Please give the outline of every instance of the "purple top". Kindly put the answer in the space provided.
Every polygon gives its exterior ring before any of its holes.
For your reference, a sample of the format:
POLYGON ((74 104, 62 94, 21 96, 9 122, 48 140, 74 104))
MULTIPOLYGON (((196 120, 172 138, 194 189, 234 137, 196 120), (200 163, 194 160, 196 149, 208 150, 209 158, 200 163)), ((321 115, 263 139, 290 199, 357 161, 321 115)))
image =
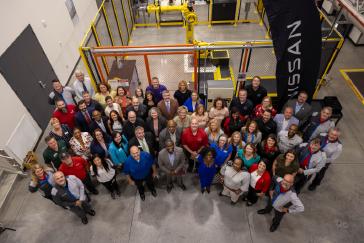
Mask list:
POLYGON ((159 88, 158 89, 154 89, 152 85, 150 85, 146 88, 146 92, 148 91, 152 92, 155 98, 156 102, 157 103, 163 99, 162 94, 163 91, 168 89, 164 86, 165 85, 159 84, 159 88))

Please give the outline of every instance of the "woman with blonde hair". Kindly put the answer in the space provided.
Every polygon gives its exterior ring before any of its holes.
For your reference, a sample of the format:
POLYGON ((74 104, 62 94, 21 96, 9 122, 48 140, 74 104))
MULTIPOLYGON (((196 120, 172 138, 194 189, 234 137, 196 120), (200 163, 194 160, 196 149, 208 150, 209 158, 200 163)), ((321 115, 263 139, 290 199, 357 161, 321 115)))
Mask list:
POLYGON ((54 137, 57 141, 63 140, 67 146, 72 136, 72 132, 69 127, 65 124, 61 124, 58 118, 53 117, 53 118, 50 119, 50 124, 52 128, 49 134, 50 135, 54 137))
POLYGON ((181 80, 178 85, 178 90, 176 90, 174 94, 174 98, 178 101, 179 106, 182 106, 186 100, 190 97, 192 92, 188 89, 188 85, 186 81, 185 80, 181 80))
POLYGON ((30 192, 34 193, 35 192, 39 190, 43 197, 52 201, 53 201, 53 199, 51 193, 52 189, 55 184, 53 178, 53 174, 51 169, 40 164, 34 164, 32 167, 32 175, 30 183, 28 188, 30 192))
POLYGON ((264 97, 261 104, 259 104, 254 108, 253 113, 253 117, 256 118, 261 118, 265 110, 270 110, 272 115, 272 117, 273 119, 277 112, 273 107, 272 103, 272 99, 268 96, 267 96, 265 97, 264 97))
POLYGON ((182 131, 186 128, 190 126, 191 120, 190 114, 189 116, 188 113, 188 109, 184 106, 179 106, 177 110, 177 116, 172 119, 176 122, 177 126, 177 127, 181 128, 182 131))
POLYGON ((231 157, 233 160, 236 156, 238 150, 244 148, 246 144, 245 143, 242 139, 241 134, 238 130, 231 135, 231 136, 229 140, 229 143, 232 147, 231 157))
POLYGON ((208 138, 209 144, 216 143, 217 143, 220 136, 224 134, 223 130, 220 128, 219 123, 217 119, 213 119, 209 121, 208 127, 205 128, 205 133, 207 134, 208 138))
POLYGON ((208 113, 206 111, 204 105, 200 104, 196 107, 196 108, 195 112, 191 115, 191 118, 196 118, 198 121, 200 129, 201 128, 205 128, 207 124, 209 121, 208 113))
POLYGON ((256 121, 250 121, 250 122, 246 124, 246 126, 242 128, 242 138, 245 143, 250 143, 256 145, 261 142, 262 136, 262 135, 258 128, 256 121))

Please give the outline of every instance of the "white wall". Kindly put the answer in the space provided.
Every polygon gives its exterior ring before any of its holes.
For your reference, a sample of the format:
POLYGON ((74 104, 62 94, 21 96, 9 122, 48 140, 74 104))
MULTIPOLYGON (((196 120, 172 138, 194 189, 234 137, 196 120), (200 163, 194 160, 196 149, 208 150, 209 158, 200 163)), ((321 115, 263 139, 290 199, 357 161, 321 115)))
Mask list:
MULTIPOLYGON (((64 0, 40 0, 34 1, 14 0, 8 1, 4 0, 0 0, 0 31, 1 35, 0 42, 0 55, 5 51, 25 28, 29 24, 31 25, 58 77, 64 85, 69 76, 79 57, 78 48, 82 38, 97 10, 96 0, 74 0, 75 6, 79 20, 75 25, 71 19, 67 10, 64 0), (42 24, 45 23, 46 27, 42 24)), ((2 113, 0 132, 0 149, 6 149, 6 144, 17 126, 20 120, 24 115, 35 123, 31 116, 3 77, 0 74, 0 109, 2 113)), ((36 136, 35 140, 39 139, 36 136)), ((25 150, 29 149, 24 147, 25 150)))

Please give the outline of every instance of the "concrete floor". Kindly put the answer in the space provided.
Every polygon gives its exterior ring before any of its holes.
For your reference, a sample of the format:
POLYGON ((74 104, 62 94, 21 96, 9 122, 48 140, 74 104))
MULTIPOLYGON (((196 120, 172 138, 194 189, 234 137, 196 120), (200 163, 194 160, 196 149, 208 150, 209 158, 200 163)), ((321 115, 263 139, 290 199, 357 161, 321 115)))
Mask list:
MULTIPOLYGON (((220 198, 217 194, 220 188, 215 186, 210 194, 199 194, 198 178, 190 174, 185 180, 188 190, 183 192, 177 187, 168 195, 162 182, 157 186, 158 198, 152 198, 149 192, 145 202, 140 201, 135 188, 126 185, 124 178, 120 178, 122 186, 122 197, 113 201, 102 186, 98 186, 101 195, 91 197, 97 214, 90 219, 88 225, 82 225, 78 218, 70 213, 56 206, 36 193, 32 194, 27 191, 28 178, 19 180, 6 206, 0 214, 0 221, 11 227, 17 228, 17 232, 7 231, 0 235, 0 242, 28 243, 49 242, 130 242, 134 243, 143 242, 240 242, 293 242, 352 243, 363 242, 362 238, 364 230, 364 175, 363 153, 364 149, 364 135, 361 131, 364 120, 363 107, 339 73, 339 68, 362 68, 364 64, 364 47, 353 47, 352 42, 346 41, 335 63, 329 76, 331 80, 320 92, 319 96, 332 95, 338 96, 344 107, 344 117, 339 125, 342 132, 342 139, 344 150, 340 158, 331 166, 323 183, 314 193, 304 190, 300 196, 305 206, 305 213, 285 216, 279 229, 274 234, 268 231, 272 215, 259 215, 255 212, 264 205, 264 200, 251 207, 247 207, 242 202, 232 207, 227 198, 220 198)), ((178 37, 183 42, 184 34, 183 29, 169 28, 154 29, 148 28, 134 30, 133 37, 134 44, 144 44, 154 36, 160 40, 171 41, 178 37), (163 38, 157 36, 163 33, 163 38)), ((240 38, 258 38, 265 33, 253 28, 250 23, 244 27, 253 29, 245 31, 237 31, 229 26, 218 26, 225 34, 218 37, 222 39, 241 34, 247 35, 240 38)), ((204 40, 216 37, 215 29, 209 38, 206 28, 199 36, 207 35, 204 40)), ((38 155, 42 152, 45 143, 41 143, 37 150, 38 155)))

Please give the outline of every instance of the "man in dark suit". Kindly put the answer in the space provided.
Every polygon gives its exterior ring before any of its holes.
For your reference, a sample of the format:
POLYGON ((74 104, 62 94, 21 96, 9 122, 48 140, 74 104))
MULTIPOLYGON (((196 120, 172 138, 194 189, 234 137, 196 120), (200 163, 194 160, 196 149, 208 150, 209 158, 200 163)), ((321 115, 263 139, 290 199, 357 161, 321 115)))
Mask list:
POLYGON ((80 128, 82 132, 91 132, 90 126, 92 122, 92 112, 89 112, 91 111, 87 109, 87 106, 85 100, 80 100, 78 103, 78 111, 75 115, 75 119, 76 125, 80 128))
POLYGON ((150 154, 154 157, 155 156, 155 152, 154 148, 155 142, 153 134, 150 132, 145 132, 143 127, 139 126, 138 125, 135 129, 135 137, 132 138, 129 142, 129 147, 136 146, 142 151, 146 152, 150 154))
POLYGON ((92 113, 92 116, 93 120, 90 125, 91 132, 98 128, 102 130, 104 134, 112 135, 108 125, 108 118, 104 116, 102 116, 100 112, 96 110, 95 109, 92 113))
POLYGON ((292 107, 292 108, 294 112, 294 116, 299 120, 299 124, 300 126, 306 122, 311 115, 312 113, 312 107, 307 103, 306 103, 308 96, 308 94, 304 91, 300 91, 298 95, 297 99, 291 99, 287 101, 282 110, 283 112, 287 106, 292 107))
POLYGON ((162 94, 163 100, 160 101, 157 106, 161 113, 164 117, 165 119, 170 120, 174 118, 176 116, 178 107, 178 102, 175 100, 170 98, 170 93, 168 90, 164 90, 162 94))
POLYGON ((134 111, 138 117, 144 120, 146 119, 148 115, 147 108, 144 104, 140 104, 139 99, 137 97, 133 96, 131 105, 129 105, 126 109, 126 113, 127 115, 129 111, 134 111))
POLYGON ((161 149, 165 147, 165 141, 166 143, 167 139, 171 139, 174 142, 175 146, 180 146, 181 142, 180 144, 181 139, 182 129, 177 127, 176 122, 172 120, 169 120, 167 123, 167 127, 160 132, 159 137, 159 148, 161 149))
POLYGON ((146 126, 144 122, 141 118, 137 117, 136 113, 133 111, 129 111, 131 112, 127 113, 127 119, 124 123, 123 129, 123 133, 126 137, 129 140, 135 136, 135 128, 138 126, 142 126, 140 127, 146 128, 146 126))
POLYGON ((182 148, 175 146, 172 140, 168 139, 165 141, 166 147, 159 152, 158 159, 158 163, 161 170, 166 174, 167 180, 167 191, 168 193, 172 190, 173 186, 173 180, 176 180, 178 185, 182 190, 187 190, 183 182, 182 176, 186 174, 186 158, 182 148))

